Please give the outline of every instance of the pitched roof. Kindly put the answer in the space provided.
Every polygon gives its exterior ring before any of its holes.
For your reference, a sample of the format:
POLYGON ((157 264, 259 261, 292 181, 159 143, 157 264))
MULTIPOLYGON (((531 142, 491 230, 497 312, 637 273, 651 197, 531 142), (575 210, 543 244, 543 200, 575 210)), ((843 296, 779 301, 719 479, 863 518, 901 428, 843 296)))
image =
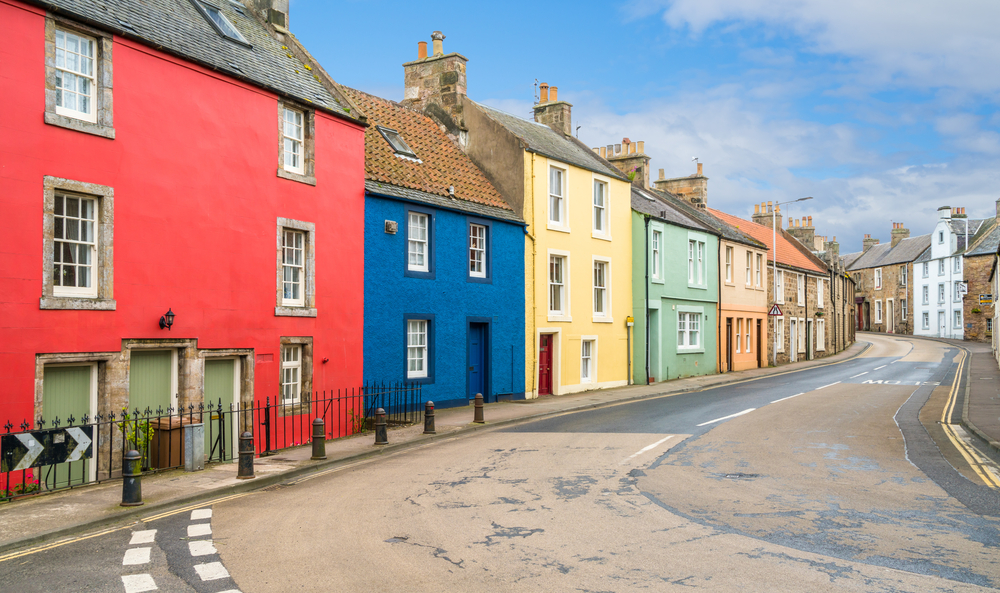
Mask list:
POLYGON ((948 221, 951 228, 952 232, 956 237, 956 248, 958 252, 966 250, 966 231, 972 244, 972 239, 991 219, 971 219, 963 217, 960 218, 953 218, 948 221))
POLYGON ((1000 226, 996 218, 984 220, 975 236, 970 239, 970 247, 965 255, 969 256, 992 255, 997 253, 1000 246, 1000 226))
MULTIPOLYGON (((779 229, 776 234, 777 246, 777 252, 776 263, 806 271, 824 274, 828 271, 826 264, 814 256, 797 248, 793 242, 794 238, 783 230, 779 229)), ((727 223, 764 244, 768 249, 768 260, 775 260, 774 250, 772 246, 772 229, 768 227, 716 210, 708 208, 708 212, 727 223)))
POLYGON ((249 43, 250 48, 222 37, 188 0, 29 0, 54 12, 134 40, 273 91, 349 119, 358 119, 361 115, 342 103, 321 81, 313 69, 319 65, 306 65, 293 56, 293 52, 284 47, 252 13, 250 8, 233 5, 230 1, 213 2, 249 43))
POLYGON ((845 268, 848 268, 864 253, 860 252, 856 252, 852 253, 844 254, 839 256, 841 263, 845 268))
POLYGON ((851 263, 848 267, 850 271, 912 262, 916 261, 931 244, 931 234, 902 239, 894 248, 890 243, 874 245, 851 263))
POLYGON ((604 175, 627 181, 627 177, 615 167, 595 154, 590 148, 572 138, 567 138, 556 132, 546 125, 520 118, 473 101, 486 115, 524 142, 526 150, 569 164, 604 175))
POLYGON ((441 129, 433 120, 421 113, 389 100, 344 87, 344 93, 366 113, 370 125, 366 130, 365 163, 366 189, 375 193, 422 201, 436 205, 514 220, 516 216, 497 190, 471 160, 441 129), (379 126, 396 131, 418 158, 412 158, 398 155, 379 130, 379 126), (454 186, 454 197, 449 192, 449 186, 454 186))
POLYGON ((763 249, 765 245, 703 209, 695 207, 685 200, 665 191, 649 188, 639 188, 632 186, 632 208, 639 212, 692 228, 704 229, 727 240, 763 249), (669 208, 664 208, 661 204, 665 205, 669 208))

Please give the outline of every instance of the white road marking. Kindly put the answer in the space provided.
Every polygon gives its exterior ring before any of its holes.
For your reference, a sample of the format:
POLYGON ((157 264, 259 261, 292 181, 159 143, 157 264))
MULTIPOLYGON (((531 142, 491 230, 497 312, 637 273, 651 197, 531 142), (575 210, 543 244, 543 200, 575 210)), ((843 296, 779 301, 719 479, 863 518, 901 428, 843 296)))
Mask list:
POLYGON ((216 554, 218 553, 211 540, 197 540, 195 541, 190 541, 189 546, 190 552, 192 556, 200 556, 216 554))
POLYGON ((859 374, 854 376, 850 377, 851 379, 855 378, 868 374, 868 372, 863 372, 859 374))
POLYGON ((150 562, 150 557, 151 547, 143 547, 141 548, 133 548, 126 550, 123 560, 123 566, 146 564, 150 562))
POLYGON ((670 435, 652 444, 647 446, 635 453, 631 455, 620 463, 625 463, 630 460, 648 451, 653 449, 668 440, 675 435, 670 435))
POLYGON ((126 593, 141 593, 158 589, 151 575, 147 574, 141 574, 137 575, 127 575, 121 576, 126 593))
POLYGON ((797 394, 776 400, 775 400, 770 403, 776 403, 790 399, 804 394, 805 393, 800 393, 798 394, 797 394))
POLYGON ((157 529, 153 529, 151 530, 146 530, 133 532, 129 545, 153 543, 157 529))
POLYGON ((752 412, 757 408, 751 408, 746 410, 717 419, 702 423, 697 425, 699 427, 718 422, 725 420, 743 415, 752 412))
POLYGON ((204 582, 205 581, 227 578, 230 576, 228 572, 221 562, 212 562, 214 563, 199 564, 194 566, 194 568, 204 582))
POLYGON ((229 589, 231 590, 228 590, 220 592, 221 593, 242 593, 238 590, 234 589, 229 589))
POLYGON ((212 517, 212 511, 211 507, 206 509, 197 509, 191 512, 191 521, 209 519, 212 517))
POLYGON ((873 370, 879 370, 886 367, 888 365, 883 365, 879 367, 877 367, 873 370))
POLYGON ((833 383, 817 388, 816 390, 820 390, 840 383, 840 381, 833 383))
POLYGON ((195 537, 207 535, 212 535, 211 523, 203 523, 201 524, 195 524, 189 525, 187 529, 187 533, 189 537, 195 537))

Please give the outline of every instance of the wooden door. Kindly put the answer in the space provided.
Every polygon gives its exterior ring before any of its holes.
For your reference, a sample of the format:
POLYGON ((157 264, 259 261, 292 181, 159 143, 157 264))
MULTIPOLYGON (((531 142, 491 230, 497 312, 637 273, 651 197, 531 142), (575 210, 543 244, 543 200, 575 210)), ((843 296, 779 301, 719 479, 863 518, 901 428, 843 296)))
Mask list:
POLYGON ((486 372, 487 366, 486 323, 471 323, 469 327, 468 340, 468 376, 467 381, 469 392, 468 397, 473 400, 478 392, 484 395, 484 400, 489 401, 489 395, 487 391, 486 372))
POLYGON ((757 319, 756 324, 756 344, 757 362, 758 368, 763 367, 762 328, 762 320, 757 319))
POLYGON ((204 380, 204 401, 206 410, 211 410, 204 414, 204 448, 207 460, 219 461, 233 457, 234 421, 237 415, 229 413, 234 400, 236 373, 236 359, 209 359, 205 361, 204 380))
POLYGON ((541 334, 539 341, 539 374, 538 391, 539 395, 552 394, 552 380, 553 336, 550 334, 541 334))
POLYGON ((173 388, 173 352, 169 350, 132 350, 130 356, 129 381, 129 411, 139 410, 141 416, 148 408, 153 415, 166 414, 167 408, 174 407, 173 388))
POLYGON ((725 369, 728 373, 733 370, 732 360, 733 356, 733 319, 728 317, 727 316, 726 325, 726 365, 725 369))
MULTIPOLYGON (((74 426, 82 425, 84 415, 93 418, 96 399, 94 392, 96 365, 88 364, 69 366, 45 366, 43 373, 43 418, 46 422, 46 428, 54 427, 57 421, 60 428, 68 426, 72 417, 74 426)), ((87 459, 59 464, 40 468, 38 474, 43 489, 61 488, 74 484, 81 484, 94 479, 91 470, 91 461, 87 459)))

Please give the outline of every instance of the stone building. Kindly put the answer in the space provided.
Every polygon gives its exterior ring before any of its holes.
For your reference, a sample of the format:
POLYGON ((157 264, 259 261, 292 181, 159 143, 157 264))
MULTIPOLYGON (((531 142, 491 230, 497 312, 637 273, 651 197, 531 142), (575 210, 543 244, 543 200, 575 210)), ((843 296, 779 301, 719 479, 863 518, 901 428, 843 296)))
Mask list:
POLYGON ((881 244, 869 235, 865 235, 862 252, 855 257, 851 257, 847 269, 856 282, 854 299, 857 330, 914 335, 914 305, 913 298, 914 262, 930 245, 930 235, 910 237, 910 231, 901 223, 892 223, 890 244, 881 244))
POLYGON ((963 299, 964 335, 965 340, 988 342, 993 341, 995 300, 997 293, 990 280, 991 275, 1000 240, 1000 225, 997 220, 1000 215, 1000 200, 996 200, 996 216, 983 220, 976 234, 969 239, 969 246, 963 255, 964 280, 967 284, 967 293, 963 299))

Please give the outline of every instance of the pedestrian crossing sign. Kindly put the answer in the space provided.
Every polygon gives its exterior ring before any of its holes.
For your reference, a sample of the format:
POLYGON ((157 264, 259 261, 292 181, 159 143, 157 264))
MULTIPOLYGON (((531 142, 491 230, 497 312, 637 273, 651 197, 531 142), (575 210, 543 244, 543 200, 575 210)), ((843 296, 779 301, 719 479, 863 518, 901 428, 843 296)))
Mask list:
POLYGON ((782 312, 777 304, 774 304, 770 310, 768 314, 770 316, 783 316, 782 312))

